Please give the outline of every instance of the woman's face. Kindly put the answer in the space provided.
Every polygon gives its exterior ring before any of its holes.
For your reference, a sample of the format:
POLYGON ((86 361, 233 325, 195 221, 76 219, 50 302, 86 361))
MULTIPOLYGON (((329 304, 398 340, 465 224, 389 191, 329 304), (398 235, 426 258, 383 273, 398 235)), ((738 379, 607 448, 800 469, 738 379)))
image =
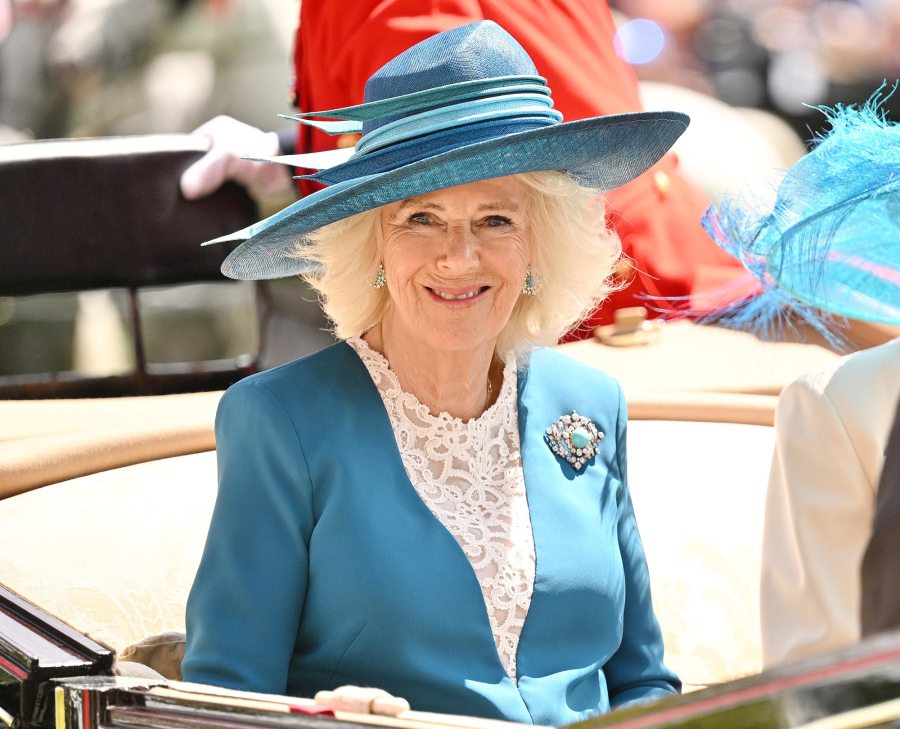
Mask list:
POLYGON ((399 326, 405 335, 425 340, 434 350, 472 350, 482 345, 493 347, 499 334, 507 322, 521 291, 529 258, 529 233, 525 212, 526 187, 514 177, 504 177, 459 186, 429 193, 386 206, 382 211, 383 261, 391 304, 389 315, 392 326, 399 326))

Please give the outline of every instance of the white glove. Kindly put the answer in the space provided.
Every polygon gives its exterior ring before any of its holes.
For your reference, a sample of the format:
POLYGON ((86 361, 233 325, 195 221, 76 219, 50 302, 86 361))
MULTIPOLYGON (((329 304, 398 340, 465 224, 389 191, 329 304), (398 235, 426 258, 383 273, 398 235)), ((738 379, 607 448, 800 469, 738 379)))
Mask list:
POLYGON ((379 714, 389 716, 396 716, 410 709, 409 703, 404 698, 396 697, 381 689, 346 685, 337 688, 333 691, 318 691, 314 697, 317 704, 338 711, 368 714, 379 714))
POLYGON ((220 115, 208 121, 191 133, 207 137, 212 142, 209 151, 182 174, 180 181, 180 188, 185 198, 191 200, 209 195, 230 179, 242 184, 255 199, 261 199, 283 195, 293 190, 292 168, 278 163, 255 162, 240 158, 246 156, 263 158, 276 156, 280 153, 278 135, 274 132, 265 132, 228 116, 220 115))

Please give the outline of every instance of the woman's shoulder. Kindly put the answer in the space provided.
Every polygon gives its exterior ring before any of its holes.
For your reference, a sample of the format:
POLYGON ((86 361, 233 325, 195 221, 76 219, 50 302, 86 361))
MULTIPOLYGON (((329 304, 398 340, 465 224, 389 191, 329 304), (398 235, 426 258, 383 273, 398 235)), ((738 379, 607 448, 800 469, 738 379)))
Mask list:
POLYGON ((343 341, 310 355, 248 377, 231 386, 220 400, 216 415, 217 442, 220 433, 234 439, 235 434, 253 439, 267 432, 274 440, 285 438, 292 442, 297 439, 304 443, 322 440, 322 433, 333 427, 341 433, 351 429, 354 433, 365 432, 370 423, 372 412, 381 406, 381 400, 364 365, 351 347, 343 341))
POLYGON ((251 375, 237 382, 226 391, 224 398, 235 399, 270 397, 280 400, 303 399, 309 401, 325 390, 330 390, 329 385, 344 380, 352 379, 352 375, 361 365, 354 352, 345 342, 341 341, 308 355, 275 367, 251 375))

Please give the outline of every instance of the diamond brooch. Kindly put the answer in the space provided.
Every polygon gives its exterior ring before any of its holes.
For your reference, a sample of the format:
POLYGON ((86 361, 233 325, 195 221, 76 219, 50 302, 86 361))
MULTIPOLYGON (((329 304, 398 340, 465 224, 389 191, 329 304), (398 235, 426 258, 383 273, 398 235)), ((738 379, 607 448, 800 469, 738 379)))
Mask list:
POLYGON ((580 471, 587 461, 591 459, 599 450, 599 443, 604 439, 604 433, 598 430, 592 421, 573 410, 570 415, 563 415, 548 428, 545 435, 548 445, 554 453, 567 461, 576 471, 580 471))

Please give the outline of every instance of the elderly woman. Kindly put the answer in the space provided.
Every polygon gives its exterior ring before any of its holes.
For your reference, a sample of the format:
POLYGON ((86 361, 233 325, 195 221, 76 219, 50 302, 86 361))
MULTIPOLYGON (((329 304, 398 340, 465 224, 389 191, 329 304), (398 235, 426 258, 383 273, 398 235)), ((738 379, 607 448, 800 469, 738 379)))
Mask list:
POLYGON ((363 131, 352 155, 312 176, 328 187, 229 239, 244 240, 222 267, 235 278, 267 278, 302 273, 313 282, 342 342, 309 357, 245 379, 225 393, 216 422, 220 488, 205 551, 188 604, 185 679, 240 689, 307 696, 347 684, 374 686, 408 698, 413 708, 545 724, 562 724, 635 701, 678 693, 679 681, 664 665, 661 635, 651 604, 648 574, 628 491, 625 464, 625 408, 620 388, 609 376, 536 345, 552 344, 603 296, 619 252, 618 240, 605 229, 597 192, 625 183, 656 161, 687 125, 680 113, 641 113, 561 123, 544 82, 521 47, 497 25, 486 21, 441 33, 401 54, 369 78, 364 105, 317 114, 339 121, 311 122, 336 133, 363 131))

